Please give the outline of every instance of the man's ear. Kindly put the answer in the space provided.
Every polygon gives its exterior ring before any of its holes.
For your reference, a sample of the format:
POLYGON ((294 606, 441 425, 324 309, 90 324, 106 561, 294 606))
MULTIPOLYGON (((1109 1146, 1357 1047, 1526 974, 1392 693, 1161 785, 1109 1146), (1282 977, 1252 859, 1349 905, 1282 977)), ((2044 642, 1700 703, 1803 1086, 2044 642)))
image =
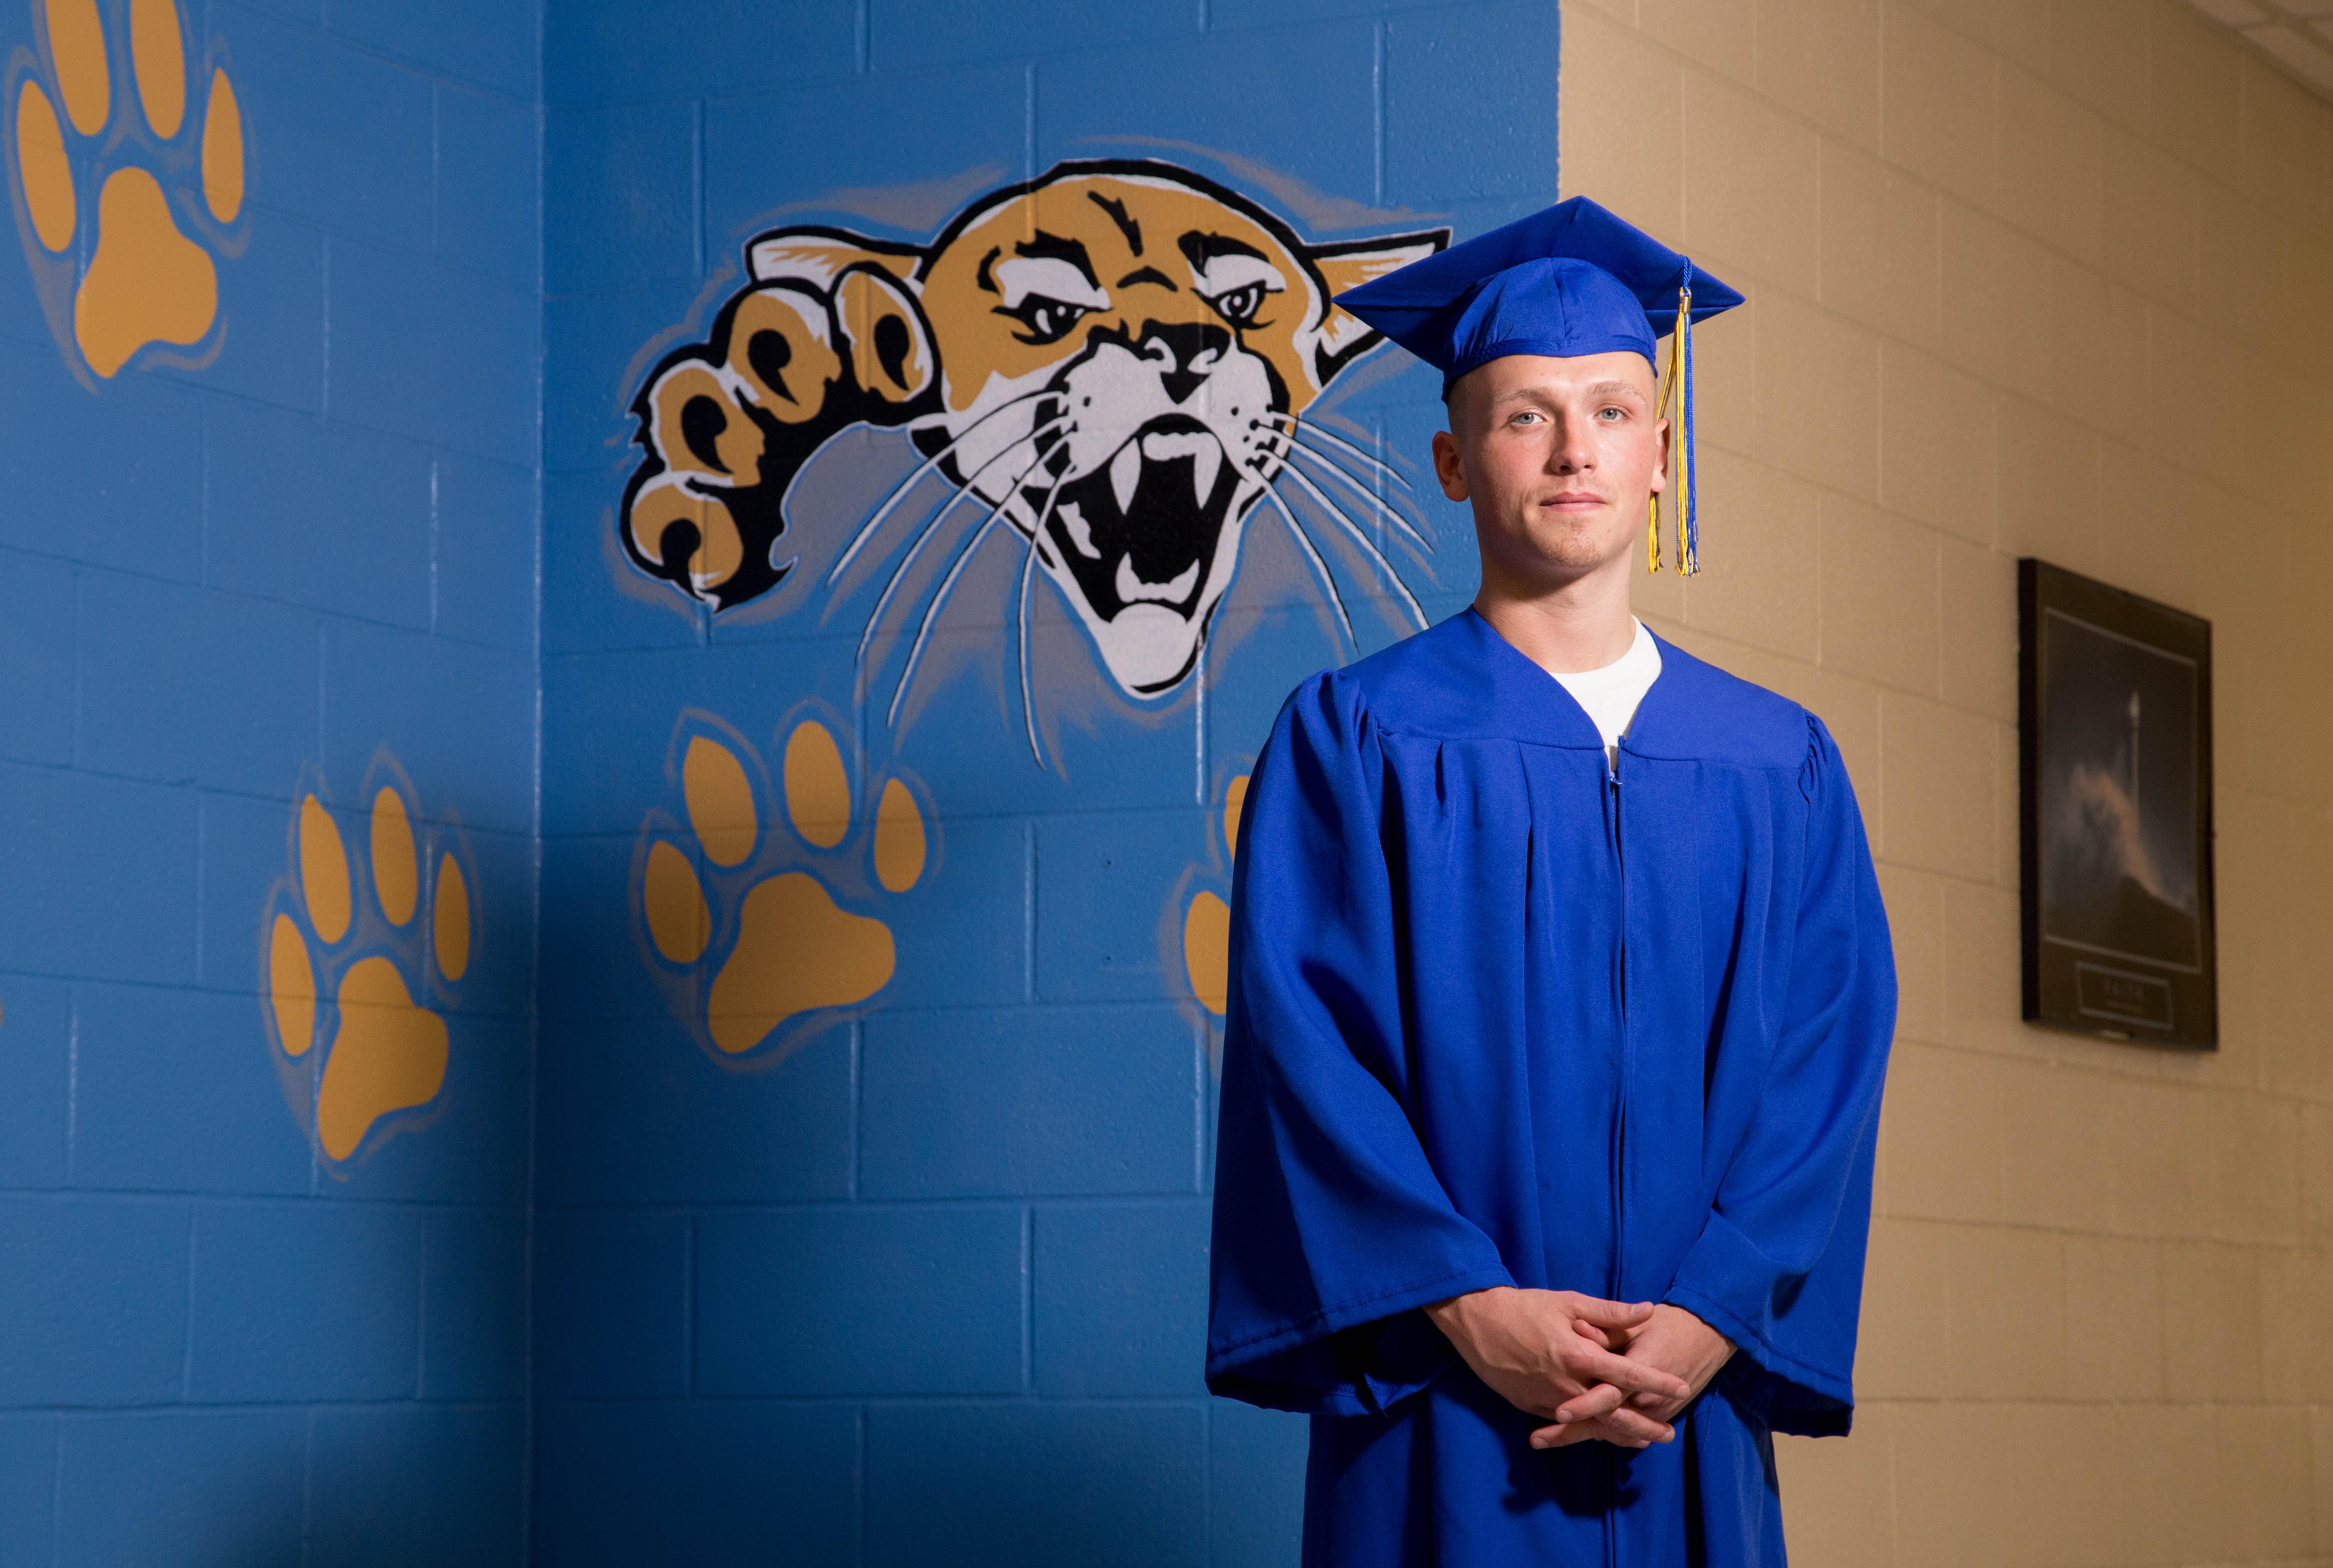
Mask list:
MULTIPOLYGON (((1443 250, 1452 237, 1450 229, 1439 228, 1409 235, 1379 237, 1308 248, 1307 255, 1322 276, 1330 297, 1443 250)), ((1314 352, 1317 382, 1324 388, 1343 367, 1380 341, 1381 333, 1331 303, 1319 331, 1314 352)))
POLYGON ((1433 435, 1431 448, 1435 475, 1445 498, 1455 503, 1464 503, 1468 499, 1469 494, 1463 466, 1462 454, 1455 435, 1446 431, 1437 431, 1433 435))

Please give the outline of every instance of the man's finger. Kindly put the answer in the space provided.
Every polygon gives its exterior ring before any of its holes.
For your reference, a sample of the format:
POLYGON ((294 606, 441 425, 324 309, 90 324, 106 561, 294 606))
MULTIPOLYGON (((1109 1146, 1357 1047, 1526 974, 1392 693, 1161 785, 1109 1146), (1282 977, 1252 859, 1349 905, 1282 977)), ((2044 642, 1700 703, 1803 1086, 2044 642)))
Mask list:
POLYGON ((1604 1416, 1619 1408, 1630 1398, 1625 1391, 1608 1383, 1600 1383, 1560 1405, 1556 1413, 1557 1421, 1566 1424, 1583 1421, 1604 1416))
POLYGON ((1629 1447, 1642 1446, 1634 1440, 1624 1440, 1600 1419, 1549 1426, 1536 1429, 1531 1436, 1531 1446, 1536 1449, 1550 1450, 1591 1441, 1608 1441, 1629 1447))
POLYGON ((1639 1326, 1650 1317, 1653 1308, 1652 1303, 1626 1303, 1579 1295, 1574 1299, 1573 1314, 1605 1328, 1626 1329, 1639 1326))
POLYGON ((1563 1359, 1565 1371, 1581 1380, 1608 1383, 1629 1392, 1648 1392, 1680 1400, 1691 1396, 1691 1385, 1680 1378, 1646 1364, 1584 1346, 1574 1347, 1563 1359))
POLYGON ((1630 1342, 1630 1332, 1624 1330, 1606 1330, 1583 1318, 1575 1317, 1571 1321, 1571 1327, 1576 1334, 1602 1349, 1618 1352, 1625 1350, 1630 1342))
POLYGON ((1549 1426, 1535 1429, 1531 1435, 1531 1446, 1536 1449, 1549 1450, 1599 1439, 1631 1449, 1669 1441, 1674 1436, 1673 1429, 1654 1422, 1626 1428, 1617 1425, 1609 1417, 1549 1426))
POLYGON ((1624 1407, 1601 1419, 1601 1424, 1623 1437, 1648 1443, 1667 1443, 1675 1438, 1675 1429, 1667 1423, 1656 1420, 1643 1413, 1624 1407))
POLYGON ((1552 1425, 1535 1429, 1531 1438, 1531 1446, 1536 1449, 1547 1450, 1563 1448, 1588 1441, 1603 1439, 1606 1431, 1600 1422, 1591 1422, 1552 1425))

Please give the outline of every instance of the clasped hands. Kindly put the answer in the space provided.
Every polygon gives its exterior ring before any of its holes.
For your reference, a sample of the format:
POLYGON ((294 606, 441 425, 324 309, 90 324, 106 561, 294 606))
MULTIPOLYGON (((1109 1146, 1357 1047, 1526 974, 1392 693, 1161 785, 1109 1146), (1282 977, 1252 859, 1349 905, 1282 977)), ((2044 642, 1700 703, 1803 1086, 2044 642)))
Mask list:
POLYGON ((1619 1303, 1566 1291, 1494 1287, 1427 1305, 1424 1311, 1482 1380, 1520 1409, 1551 1422, 1531 1435, 1533 1448, 1551 1448, 1600 1439, 1635 1449, 1674 1439, 1674 1419, 1723 1367, 1735 1350, 1732 1342, 1693 1313, 1667 1303, 1619 1303))

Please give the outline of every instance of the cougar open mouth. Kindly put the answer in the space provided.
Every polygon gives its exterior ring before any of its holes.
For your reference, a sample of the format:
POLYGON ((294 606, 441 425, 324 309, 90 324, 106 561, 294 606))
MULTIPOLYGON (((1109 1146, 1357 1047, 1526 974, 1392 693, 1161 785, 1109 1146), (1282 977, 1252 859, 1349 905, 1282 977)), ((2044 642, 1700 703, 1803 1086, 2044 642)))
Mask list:
MULTIPOLYGON (((1098 617, 1108 622, 1130 604, 1157 603, 1188 617, 1195 614, 1232 501, 1238 491, 1238 476, 1222 443, 1203 423, 1186 415, 1175 414, 1154 418, 1136 431, 1101 467, 1061 486, 1044 526, 1098 617)), ((1022 494, 1031 515, 1042 515, 1050 487, 1024 486, 1022 494)))

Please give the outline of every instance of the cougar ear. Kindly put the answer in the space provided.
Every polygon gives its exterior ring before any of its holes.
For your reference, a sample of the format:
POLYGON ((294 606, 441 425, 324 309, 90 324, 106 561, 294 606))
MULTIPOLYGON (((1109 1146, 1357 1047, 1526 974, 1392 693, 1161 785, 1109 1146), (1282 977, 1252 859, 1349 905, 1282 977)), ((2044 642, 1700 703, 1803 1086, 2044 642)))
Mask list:
MULTIPOLYGON (((1451 229, 1438 228, 1408 235, 1386 236, 1309 248, 1308 257, 1322 276, 1330 297, 1441 251, 1450 243, 1451 229)), ((1381 333, 1330 303, 1318 332, 1314 352, 1317 380, 1323 388, 1347 364, 1381 341, 1381 333)))
POLYGON ((754 239, 746 252, 755 282, 808 284, 831 302, 839 347, 850 362, 859 385, 874 399, 873 415, 911 402, 933 385, 938 372, 932 335, 916 297, 914 277, 926 253, 919 247, 889 244, 839 229, 799 228, 773 231, 754 239))

